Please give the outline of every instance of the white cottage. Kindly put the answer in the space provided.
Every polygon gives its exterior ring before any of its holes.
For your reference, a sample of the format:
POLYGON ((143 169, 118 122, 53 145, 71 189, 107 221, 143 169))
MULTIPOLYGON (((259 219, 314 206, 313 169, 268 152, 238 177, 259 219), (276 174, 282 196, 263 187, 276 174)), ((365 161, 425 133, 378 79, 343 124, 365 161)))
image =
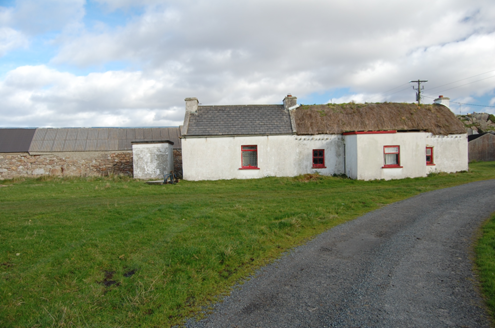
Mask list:
POLYGON ((186 111, 182 134, 183 175, 186 180, 246 179, 272 176, 293 176, 317 172, 323 175, 345 174, 351 178, 363 180, 382 179, 396 179, 425 176, 431 172, 456 172, 468 169, 468 150, 467 137, 463 125, 448 108, 448 98, 439 98, 434 105, 422 105, 398 103, 363 104, 333 104, 306 106, 297 105, 297 98, 288 95, 281 105, 253 105, 199 106, 197 98, 186 98, 186 111))

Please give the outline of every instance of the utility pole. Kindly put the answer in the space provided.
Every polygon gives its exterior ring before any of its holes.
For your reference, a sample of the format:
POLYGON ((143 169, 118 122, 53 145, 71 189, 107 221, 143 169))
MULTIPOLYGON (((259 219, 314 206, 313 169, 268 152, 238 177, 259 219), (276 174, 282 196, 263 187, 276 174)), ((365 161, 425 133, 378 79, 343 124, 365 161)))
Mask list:
POLYGON ((424 86, 421 86, 421 83, 429 82, 426 80, 419 80, 419 79, 416 81, 410 81, 410 83, 416 83, 418 84, 417 89, 413 86, 413 89, 416 90, 417 90, 416 96, 416 100, 417 100, 419 106, 421 103, 421 90, 425 89, 424 88, 424 86))

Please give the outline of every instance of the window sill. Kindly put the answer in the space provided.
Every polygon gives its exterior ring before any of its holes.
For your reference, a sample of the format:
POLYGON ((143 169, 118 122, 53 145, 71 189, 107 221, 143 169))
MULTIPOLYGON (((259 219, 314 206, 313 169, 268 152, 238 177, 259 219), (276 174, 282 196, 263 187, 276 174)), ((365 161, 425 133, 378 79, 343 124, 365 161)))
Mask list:
POLYGON ((428 166, 435 166, 437 164, 425 164, 428 166))
POLYGON ((326 169, 326 167, 324 166, 314 166, 311 168, 316 169, 326 169))
POLYGON ((382 169, 387 168, 403 168, 403 166, 397 165, 386 165, 382 167, 382 169))
POLYGON ((255 167, 243 167, 239 168, 239 170, 258 170, 261 168, 255 167))

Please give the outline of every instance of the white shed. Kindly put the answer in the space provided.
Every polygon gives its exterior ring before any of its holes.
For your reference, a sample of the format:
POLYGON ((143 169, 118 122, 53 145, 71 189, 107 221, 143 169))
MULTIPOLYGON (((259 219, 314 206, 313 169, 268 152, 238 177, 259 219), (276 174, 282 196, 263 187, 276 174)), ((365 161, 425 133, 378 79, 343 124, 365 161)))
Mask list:
POLYGON ((134 178, 141 179, 163 179, 165 174, 166 174, 173 170, 174 166, 173 155, 173 142, 169 140, 164 140, 162 141, 140 141, 132 142, 133 162, 133 166, 134 178))

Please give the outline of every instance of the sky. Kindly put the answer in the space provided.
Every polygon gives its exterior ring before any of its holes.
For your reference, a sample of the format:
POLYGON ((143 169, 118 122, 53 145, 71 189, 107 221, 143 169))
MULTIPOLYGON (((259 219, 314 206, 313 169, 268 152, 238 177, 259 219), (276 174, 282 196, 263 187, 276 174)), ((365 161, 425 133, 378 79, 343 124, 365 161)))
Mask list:
POLYGON ((416 102, 413 80, 425 80, 422 103, 432 103, 440 94, 451 99, 451 110, 455 113, 482 112, 495 113, 495 0, 426 0, 408 1, 386 0, 247 0, 241 1, 207 0, 0 0, 0 127, 77 127, 180 126, 184 119, 185 97, 197 97, 202 104, 281 104, 286 94, 293 94, 301 104, 356 102, 416 102))

